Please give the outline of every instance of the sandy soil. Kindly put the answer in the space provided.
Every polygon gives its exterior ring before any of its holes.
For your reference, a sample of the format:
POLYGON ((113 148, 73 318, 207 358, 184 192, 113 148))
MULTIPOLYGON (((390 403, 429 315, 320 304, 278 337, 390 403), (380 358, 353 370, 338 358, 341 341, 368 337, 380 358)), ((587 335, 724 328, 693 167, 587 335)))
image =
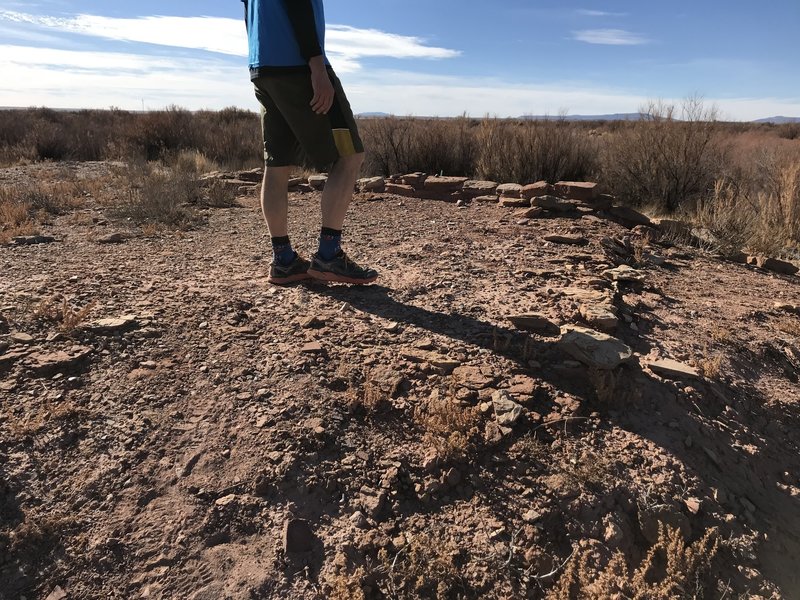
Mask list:
MULTIPOLYGON (((631 235, 620 223, 586 213, 524 220, 513 209, 367 194, 355 197, 344 244, 353 257, 381 270, 379 284, 361 288, 315 284, 276 289, 265 282, 271 255, 255 197, 242 197, 237 208, 203 210, 208 222, 192 231, 149 236, 114 220, 91 201, 45 228, 56 242, 0 249, 0 598, 541 598, 554 591, 583 555, 589 574, 602 573, 615 551, 635 570, 657 539, 659 521, 679 529, 688 543, 716 528, 720 547, 699 587, 655 597, 690 597, 705 585, 706 597, 800 597, 800 385, 800 319, 790 305, 800 304, 800 280, 718 260, 695 248, 653 244, 649 250, 664 259, 637 266, 645 282, 612 284, 601 274, 614 265, 600 240, 631 235), (621 321, 613 334, 632 348, 634 359, 612 371, 593 370, 565 352, 556 333, 521 332, 506 319, 518 313, 539 312, 556 325, 583 324, 578 301, 561 290, 572 288, 610 293, 621 321), (64 297, 73 310, 94 303, 73 332, 63 332, 42 314, 60 307, 64 297), (646 366, 658 357, 698 366, 707 376, 661 377, 646 366), (548 233, 581 234, 589 243, 581 247, 545 242, 548 233), (505 429, 495 398, 512 400, 520 409, 505 429), (116 231, 126 235, 124 244, 101 244, 97 240, 116 231)), ((291 224, 295 246, 309 254, 317 238, 319 194, 292 194, 291 224)), ((37 177, 35 166, 2 171, 4 181, 37 177)))

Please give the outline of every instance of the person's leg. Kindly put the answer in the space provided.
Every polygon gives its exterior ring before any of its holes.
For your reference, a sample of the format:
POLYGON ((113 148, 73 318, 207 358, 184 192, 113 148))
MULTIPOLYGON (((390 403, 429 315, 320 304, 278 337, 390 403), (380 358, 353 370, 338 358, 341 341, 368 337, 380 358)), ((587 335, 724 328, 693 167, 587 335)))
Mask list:
POLYGON ((263 215, 272 238, 288 236, 288 183, 291 167, 285 166, 277 167, 265 166, 261 195, 261 204, 263 215))
POLYGON ((269 281, 275 284, 284 284, 309 278, 307 271, 310 263, 294 252, 288 234, 288 182, 293 158, 297 153, 298 143, 290 127, 270 96, 270 89, 274 83, 266 77, 254 81, 256 96, 262 106, 262 130, 264 142, 265 169, 262 182, 261 201, 262 212, 271 236, 273 255, 269 281))
POLYGON ((321 201, 322 219, 322 227, 341 231, 349 205, 352 199, 356 180, 364 158, 364 152, 347 156, 343 156, 338 159, 331 170, 323 192, 321 201))

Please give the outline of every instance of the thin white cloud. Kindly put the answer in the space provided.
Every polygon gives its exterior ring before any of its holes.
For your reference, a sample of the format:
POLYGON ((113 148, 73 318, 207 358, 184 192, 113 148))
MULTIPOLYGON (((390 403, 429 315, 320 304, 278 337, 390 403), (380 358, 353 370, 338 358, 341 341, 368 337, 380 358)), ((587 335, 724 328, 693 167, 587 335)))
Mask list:
MULTIPOLYGON (((141 43, 204 51, 235 56, 247 56, 246 34, 243 22, 237 19, 200 16, 194 17, 150 16, 131 18, 118 18, 84 14, 66 18, 40 16, 14 11, 0 11, 0 20, 29 24, 62 32, 91 36, 109 40, 141 43)), ((326 51, 338 70, 343 72, 356 70, 361 67, 358 59, 368 57, 431 59, 451 58, 460 55, 459 51, 426 45, 424 40, 418 37, 398 35, 373 29, 363 29, 340 25, 329 25, 326 34, 326 51)))
POLYGON ((576 13, 582 16, 597 17, 623 17, 628 16, 628 13, 614 12, 610 12, 598 10, 584 9, 577 9, 576 13))
MULTIPOLYGON (((132 110, 161 108, 173 104, 194 110, 203 108, 216 109, 235 105, 256 111, 257 105, 246 69, 222 57, 147 56, 128 53, 46 49, 26 46, 0 45, 0 70, 4 75, 4 84, 0 90, 0 106, 48 106, 56 108, 107 108, 111 106, 132 110)), ((454 116, 464 113, 479 117, 487 114, 505 117, 526 114, 557 114, 564 108, 571 114, 601 114, 637 111, 649 98, 635 91, 570 82, 553 83, 547 85, 523 84, 491 78, 433 76, 413 72, 366 69, 341 76, 355 112, 380 111, 399 115, 454 116)), ((800 116, 800 99, 766 98, 706 98, 708 105, 718 105, 725 118, 747 120, 782 114, 800 116)))
POLYGON ((617 29, 592 29, 573 32, 573 39, 590 44, 607 45, 640 45, 648 43, 648 39, 640 35, 625 30, 617 29))

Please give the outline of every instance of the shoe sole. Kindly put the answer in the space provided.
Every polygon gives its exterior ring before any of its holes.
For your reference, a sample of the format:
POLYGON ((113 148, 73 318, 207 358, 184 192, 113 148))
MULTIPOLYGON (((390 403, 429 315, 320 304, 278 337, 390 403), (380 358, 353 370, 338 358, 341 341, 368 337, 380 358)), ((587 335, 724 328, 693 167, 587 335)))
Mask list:
POLYGON ((345 283, 358 285, 362 285, 372 283, 378 279, 378 274, 371 278, 353 278, 335 274, 330 272, 319 271, 311 269, 309 269, 307 273, 315 279, 328 282, 339 283, 345 283))
POLYGON ((305 273, 301 273, 285 277, 276 278, 274 277, 269 277, 268 282, 275 285, 283 285, 291 283, 310 279, 311 275, 307 272, 305 273))

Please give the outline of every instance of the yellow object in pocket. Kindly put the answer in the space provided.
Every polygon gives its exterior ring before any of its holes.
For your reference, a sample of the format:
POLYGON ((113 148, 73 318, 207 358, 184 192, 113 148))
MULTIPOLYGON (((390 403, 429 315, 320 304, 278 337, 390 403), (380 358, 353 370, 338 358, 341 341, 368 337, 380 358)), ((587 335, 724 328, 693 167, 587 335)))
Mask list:
POLYGON ((351 132, 349 129, 344 128, 342 129, 334 129, 332 130, 334 141, 340 157, 356 155, 356 153, 351 132))

